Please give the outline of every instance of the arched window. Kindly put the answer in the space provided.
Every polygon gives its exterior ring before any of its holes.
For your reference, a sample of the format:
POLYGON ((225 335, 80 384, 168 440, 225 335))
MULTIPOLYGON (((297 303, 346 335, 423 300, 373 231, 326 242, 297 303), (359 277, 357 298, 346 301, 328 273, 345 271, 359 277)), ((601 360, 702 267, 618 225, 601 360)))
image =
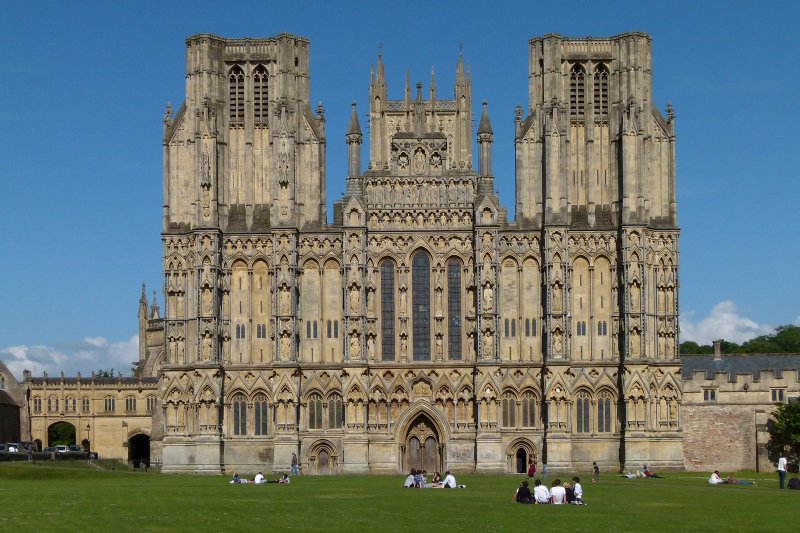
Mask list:
POLYGON ((502 402, 502 423, 503 427, 510 428, 516 427, 515 419, 516 405, 516 399, 511 393, 505 393, 502 402))
POLYGON ((47 400, 47 411, 50 412, 58 412, 59 408, 59 402, 58 398, 53 397, 49 397, 47 400))
MULTIPOLYGON (((148 395, 146 399, 146 408, 148 413, 152 413, 155 409, 156 407, 157 399, 155 395, 148 395)), ((86 410, 84 411, 88 411, 88 405, 86 410)))
POLYGON ((233 404, 233 418, 234 426, 233 431, 234 435, 247 435, 247 424, 246 401, 245 396, 241 394, 238 394, 233 397, 232 406, 233 404))
POLYGON ((525 336, 527 337, 531 336, 531 328, 530 319, 525 319, 525 336))
POLYGON ((339 394, 334 394, 329 397, 328 404, 328 425, 329 429, 338 429, 343 427, 344 421, 344 408, 342 398, 339 394))
POLYGON ((535 413, 536 405, 536 401, 534 395, 530 392, 523 393, 522 402, 522 427, 535 427, 536 425, 535 413))
POLYGON ((531 325, 532 336, 537 336, 537 321, 536 319, 532 319, 531 321, 532 327, 531 325))
POLYGON ((254 416, 255 434, 258 435, 264 436, 268 434, 268 404, 266 395, 259 393, 254 400, 254 416))
POLYGON ((322 429, 323 413, 323 405, 321 395, 317 393, 312 393, 309 398, 308 405, 308 425, 309 429, 322 429))
POLYGON ((384 260, 380 267, 380 274, 381 278, 380 282, 381 330, 381 356, 383 361, 391 361, 395 359, 395 301, 394 297, 395 287, 395 274, 394 263, 389 260, 384 260))
POLYGON ((448 262, 447 272, 448 286, 448 358, 451 360, 462 360, 462 314, 461 291, 461 263, 455 259, 448 262))
POLYGON ((244 72, 238 65, 234 65, 229 71, 228 79, 229 85, 229 120, 231 128, 244 128, 245 104, 245 87, 244 72))
POLYGON ((338 338, 339 336, 339 329, 338 320, 334 320, 333 324, 334 328, 334 338, 338 338))
POLYGON ((269 76, 266 68, 262 65, 258 65, 253 72, 253 84, 254 124, 255 128, 268 128, 268 115, 269 93, 268 88, 269 76))
POLYGON ((41 413, 42 409, 42 399, 39 397, 34 397, 33 400, 33 411, 36 413, 41 413))
POLYGON ((511 337, 516 337, 516 319, 511 318, 511 337))
POLYGON ((112 396, 106 396, 104 399, 104 408, 105 412, 110 413, 116 412, 115 411, 115 398, 112 396))
POLYGON ((311 338, 311 321, 306 321, 306 338, 311 338))
POLYGON ((331 320, 327 320, 326 324, 326 328, 327 338, 332 338, 332 324, 331 320))
POLYGON ((131 395, 125 398, 125 408, 126 412, 131 413, 135 412, 136 410, 136 397, 131 395))
POLYGON ((608 112, 608 68, 603 64, 597 64, 594 70, 593 82, 594 90, 594 115, 607 116, 608 112))
POLYGON ((430 261, 428 255, 423 251, 419 251, 414 256, 412 262, 412 281, 413 285, 412 302, 413 307, 411 312, 413 324, 413 361, 430 361, 430 261))
POLYGON ((83 397, 82 400, 82 409, 83 413, 89 413, 90 409, 90 401, 89 397, 83 397))
POLYGON ((585 73, 584 69, 581 65, 577 64, 572 67, 570 74, 570 115, 573 117, 582 117, 584 113, 585 97, 585 73))
POLYGON ((597 432, 612 432, 611 413, 611 395, 607 392, 602 392, 599 397, 597 404, 597 432))
POLYGON ((315 319, 315 321, 313 321, 313 337, 314 339, 318 338, 318 323, 315 319))
POLYGON ((576 403, 576 431, 579 433, 590 433, 590 401, 588 393, 582 391, 578 396, 576 403))
POLYGON ((507 317, 504 321, 504 335, 505 337, 509 337, 510 333, 510 323, 508 318, 507 317))
POLYGON ((5 389, 5 378, 3 374, 0 374, 0 389, 5 389))

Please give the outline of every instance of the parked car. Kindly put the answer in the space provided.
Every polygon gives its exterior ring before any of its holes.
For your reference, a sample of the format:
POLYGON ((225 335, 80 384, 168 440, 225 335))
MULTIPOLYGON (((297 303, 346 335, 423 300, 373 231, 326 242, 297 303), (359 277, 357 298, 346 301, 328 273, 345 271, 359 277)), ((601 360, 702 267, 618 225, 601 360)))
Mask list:
POLYGON ((75 444, 73 445, 69 445, 69 451, 72 452, 82 452, 84 451, 82 447, 79 445, 75 444))
POLYGON ((0 452, 4 452, 8 451, 7 448, 8 447, 4 444, 0 444, 0 452))
POLYGON ((56 447, 46 447, 48 448, 44 448, 43 453, 48 454, 54 453, 56 451, 56 447))
POLYGON ((6 451, 14 453, 21 451, 21 447, 19 443, 6 443, 6 451))
POLYGON ((54 448, 56 453, 65 453, 69 451, 70 451, 68 446, 66 445, 56 445, 54 448))

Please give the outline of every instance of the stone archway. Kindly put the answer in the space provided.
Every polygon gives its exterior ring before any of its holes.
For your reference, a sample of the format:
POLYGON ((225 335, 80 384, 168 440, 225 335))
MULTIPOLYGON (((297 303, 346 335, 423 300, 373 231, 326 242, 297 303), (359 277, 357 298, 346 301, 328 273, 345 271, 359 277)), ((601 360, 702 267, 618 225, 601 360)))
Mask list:
POLYGON ((310 474, 315 475, 331 475, 337 473, 338 457, 335 446, 330 442, 326 440, 316 442, 312 447, 308 455, 308 461, 310 474))
POLYGON ((128 461, 132 464, 134 468, 139 468, 140 466, 149 467, 150 463, 150 437, 145 434, 137 434, 130 437, 128 443, 128 461))
POLYGON ((60 421, 49 426, 47 431, 48 445, 50 447, 58 445, 72 445, 76 444, 76 429, 74 425, 68 422, 60 421))
POLYGON ((439 436, 434 423, 426 414, 418 414, 409 425, 402 447, 403 465, 403 472, 412 469, 418 469, 430 472, 442 470, 442 450, 439 436))
POLYGON ((507 462, 507 472, 512 473, 527 473, 531 460, 536 464, 538 469, 538 455, 535 446, 526 439, 522 438, 514 441, 509 445, 506 452, 507 462))

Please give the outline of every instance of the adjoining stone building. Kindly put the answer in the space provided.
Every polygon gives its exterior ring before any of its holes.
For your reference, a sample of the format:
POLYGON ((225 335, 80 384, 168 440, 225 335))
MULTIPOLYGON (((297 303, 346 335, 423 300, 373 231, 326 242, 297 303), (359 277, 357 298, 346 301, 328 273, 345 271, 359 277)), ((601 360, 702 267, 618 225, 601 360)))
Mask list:
MULTIPOLYGON (((426 93, 407 79, 402 98, 390 99, 380 55, 370 80, 368 164, 361 170, 362 130, 354 104, 347 133, 348 169, 345 192, 328 223, 326 188, 326 125, 323 107, 311 108, 309 42, 289 33, 262 39, 229 39, 203 34, 187 38, 186 99, 175 113, 169 106, 164 119, 164 205, 163 218, 164 316, 142 296, 139 313, 140 355, 133 380, 26 380, 30 391, 44 399, 49 390, 93 390, 94 399, 136 397, 135 430, 151 437, 152 460, 163 462, 164 472, 287 470, 294 452, 306 473, 394 473, 415 467, 466 472, 519 472, 532 458, 554 470, 585 470, 596 460, 604 470, 646 464, 665 470, 697 465, 684 447, 685 402, 678 347, 678 230, 676 213, 674 116, 669 105, 662 116, 652 99, 650 37, 638 32, 606 38, 567 38, 552 34, 529 41, 529 109, 516 108, 516 218, 509 221, 495 189, 492 162, 493 132, 485 102, 477 129, 477 167, 473 167, 472 89, 470 76, 458 57, 452 97, 439 95, 433 75, 426 93)), ((125 441, 123 413, 108 425, 110 447, 125 441)), ((52 419, 30 417, 39 432, 52 419)))

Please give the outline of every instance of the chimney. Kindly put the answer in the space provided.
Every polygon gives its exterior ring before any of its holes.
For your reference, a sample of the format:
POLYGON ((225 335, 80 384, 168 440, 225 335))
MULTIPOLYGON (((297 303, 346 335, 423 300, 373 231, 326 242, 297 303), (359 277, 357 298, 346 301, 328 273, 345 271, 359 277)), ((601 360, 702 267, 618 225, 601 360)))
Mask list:
POLYGON ((722 355, 722 351, 721 346, 723 341, 724 340, 720 339, 718 340, 714 340, 713 342, 714 354, 714 360, 721 360, 722 355))

